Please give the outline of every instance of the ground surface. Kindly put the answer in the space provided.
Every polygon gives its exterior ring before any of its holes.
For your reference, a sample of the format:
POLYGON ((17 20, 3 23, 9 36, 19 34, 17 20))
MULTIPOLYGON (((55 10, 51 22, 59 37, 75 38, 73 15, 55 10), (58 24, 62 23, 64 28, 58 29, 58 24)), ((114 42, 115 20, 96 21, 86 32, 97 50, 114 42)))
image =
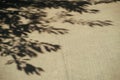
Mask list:
MULTIPOLYGON (((31 35, 30 34, 31 38, 37 39, 41 41, 54 43, 56 44, 60 44, 63 48, 57 52, 42 54, 39 55, 39 57, 35 58, 29 62, 34 64, 34 65, 42 67, 45 71, 46 72, 41 72, 41 76, 33 75, 29 75, 29 76, 24 73, 17 70, 15 64, 9 65, 5 65, 7 59, 8 60, 10 59, 8 58, 1 58, 0 71, 0 80, 120 80, 120 75, 119 77, 120 71, 120 11, 119 6, 120 8, 120 3, 112 3, 108 4, 100 4, 91 6, 92 8, 99 9, 101 13, 95 14, 88 14, 86 13, 82 15, 77 13, 72 13, 76 16, 72 17, 75 19, 94 20, 109 20, 113 21, 113 25, 109 26, 99 27, 100 26, 90 27, 86 25, 75 24, 63 23, 61 22, 62 18, 58 18, 59 20, 55 22, 50 23, 49 25, 51 25, 65 28, 69 30, 69 33, 64 35, 58 35, 60 36, 55 35, 43 34, 39 36, 39 34, 35 32, 31 35)), ((46 12, 48 12, 48 17, 52 17, 61 12, 63 9, 59 8, 61 9, 46 9, 46 12)))

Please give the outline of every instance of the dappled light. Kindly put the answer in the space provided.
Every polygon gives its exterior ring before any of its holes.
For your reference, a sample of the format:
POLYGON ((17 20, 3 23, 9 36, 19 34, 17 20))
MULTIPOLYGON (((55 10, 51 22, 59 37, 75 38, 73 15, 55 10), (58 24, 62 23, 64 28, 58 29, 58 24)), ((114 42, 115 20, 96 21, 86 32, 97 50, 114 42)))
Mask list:
MULTIPOLYGON (((39 34, 44 33, 52 34, 57 35, 63 35, 69 32, 69 30, 65 28, 60 28, 48 25, 48 23, 56 22, 55 21, 61 19, 59 18, 64 18, 62 22, 63 24, 65 23, 69 23, 73 25, 76 24, 83 25, 87 25, 90 27, 94 27, 96 26, 101 27, 113 25, 113 21, 109 20, 75 20, 72 18, 70 17, 74 17, 74 15, 70 14, 70 12, 74 12, 79 13, 82 15, 84 13, 92 14, 96 14, 99 13, 99 10, 95 9, 89 9, 89 6, 93 5, 88 1, 53 1, 49 0, 42 2, 44 1, 41 1, 37 2, 33 0, 29 1, 19 0, 18 1, 14 0, 0 0, 0 55, 3 56, 10 56, 14 59, 12 60, 7 61, 6 65, 8 65, 14 63, 15 63, 18 70, 23 71, 28 75, 31 74, 35 74, 40 75, 41 70, 42 72, 44 71, 42 68, 38 67, 26 62, 34 57, 37 57, 39 54, 40 53, 42 54, 47 52, 52 53, 52 52, 56 52, 61 49, 61 45, 53 43, 46 42, 42 42, 35 40, 33 40, 29 39, 29 35, 27 34, 31 34, 35 31, 37 31, 39 34), (52 9, 52 8, 57 9, 62 8, 66 10, 66 13, 62 12, 65 14, 59 15, 58 14, 59 17, 54 21, 52 21, 52 18, 48 20, 44 18, 48 15, 45 11, 43 10, 47 8, 52 9), (24 58, 25 56, 30 57, 25 59, 24 58), (67 19, 65 19, 66 16, 70 18, 67 19)), ((103 2, 96 2, 95 4, 105 3, 109 3, 105 1, 101 1, 103 2)), ((113 0, 115 1, 111 1, 109 2, 120 1, 118 0, 113 0)))

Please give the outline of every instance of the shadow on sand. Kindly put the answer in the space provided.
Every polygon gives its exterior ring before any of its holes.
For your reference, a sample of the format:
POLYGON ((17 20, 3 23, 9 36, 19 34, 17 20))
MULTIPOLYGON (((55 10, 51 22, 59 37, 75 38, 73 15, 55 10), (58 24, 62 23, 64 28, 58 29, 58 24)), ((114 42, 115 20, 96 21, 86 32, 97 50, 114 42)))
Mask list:
MULTIPOLYGON (((34 31, 38 31, 40 33, 45 32, 49 34, 63 34, 61 35, 68 33, 68 30, 63 28, 55 28, 45 24, 50 22, 44 19, 45 16, 46 18, 47 13, 46 13, 40 9, 51 8, 60 8, 60 7, 65 9, 69 12, 73 11, 75 12, 79 12, 80 14, 85 13, 96 13, 100 11, 98 10, 92 9, 88 9, 89 5, 91 5, 91 3, 86 1, 77 1, 79 2, 73 1, 50 1, 48 0, 44 2, 27 1, 21 0, 0 0, 0 55, 3 56, 10 56, 14 59, 12 60, 10 60, 5 64, 9 64, 16 63, 16 65, 18 70, 23 71, 27 74, 31 74, 36 73, 34 74, 40 75, 40 72, 45 70, 42 69, 42 68, 34 66, 34 65, 27 63, 27 60, 29 60, 34 57, 38 57, 38 53, 44 53, 44 51, 51 52, 53 51, 56 52, 60 49, 61 49, 60 45, 55 44, 51 43, 44 42, 40 42, 36 40, 30 40, 28 34, 34 32, 34 31), (31 58, 27 59, 22 59, 27 56, 31 58), (23 20, 25 21, 22 21, 23 20)), ((108 20, 103 21, 97 20, 95 21, 87 21, 79 22, 83 25, 88 25, 92 27, 97 26, 107 26, 112 25, 112 21, 108 20)), ((62 22, 67 22, 72 24, 76 23, 74 21, 70 20, 66 20, 62 22)), ((64 16, 73 16, 69 14, 68 14, 64 16)))

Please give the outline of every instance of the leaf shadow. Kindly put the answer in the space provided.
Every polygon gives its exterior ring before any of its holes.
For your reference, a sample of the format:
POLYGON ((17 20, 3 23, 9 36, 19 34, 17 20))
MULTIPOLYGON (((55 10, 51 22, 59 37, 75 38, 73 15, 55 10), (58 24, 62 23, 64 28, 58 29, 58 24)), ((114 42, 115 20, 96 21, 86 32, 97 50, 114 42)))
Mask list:
POLYGON ((120 1, 120 0, 103 0, 99 1, 96 1, 95 4, 104 4, 102 3, 106 4, 114 2, 116 2, 120 1))
MULTIPOLYGON (((91 5, 91 3, 87 1, 58 1, 48 1, 50 0, 43 2, 26 1, 22 1, 18 0, 16 3, 16 0, 1 0, 0 3, 0 55, 3 56, 11 56, 13 60, 10 60, 5 64, 9 65, 13 63, 15 63, 17 68, 19 71, 23 71, 27 74, 35 74, 40 75, 40 72, 44 72, 43 68, 37 67, 29 63, 26 62, 31 59, 38 56, 40 52, 42 54, 48 52, 56 52, 61 49, 61 46, 57 44, 45 42, 42 42, 34 40, 30 40, 28 34, 33 33, 31 32, 37 31, 40 33, 45 33, 45 32, 49 34, 62 35, 66 34, 70 30, 63 28, 56 28, 46 24, 51 22, 48 21, 43 18, 48 14, 40 9, 51 8, 63 8, 67 10, 69 12, 77 12, 81 14, 84 13, 91 13, 95 14, 95 13, 99 12, 99 10, 93 9, 88 9, 89 5, 91 5), (24 59, 25 56, 29 57, 29 59, 24 59)), ((80 24, 85 25, 89 25, 90 27, 99 26, 104 27, 102 26, 107 26, 112 25, 112 21, 108 20, 102 21, 98 20, 92 21, 82 21, 84 22, 75 21, 71 19, 67 20, 64 20, 64 22, 67 22, 73 24, 77 23, 80 24)), ((66 14, 61 17, 68 16, 73 16, 70 14, 66 14)))

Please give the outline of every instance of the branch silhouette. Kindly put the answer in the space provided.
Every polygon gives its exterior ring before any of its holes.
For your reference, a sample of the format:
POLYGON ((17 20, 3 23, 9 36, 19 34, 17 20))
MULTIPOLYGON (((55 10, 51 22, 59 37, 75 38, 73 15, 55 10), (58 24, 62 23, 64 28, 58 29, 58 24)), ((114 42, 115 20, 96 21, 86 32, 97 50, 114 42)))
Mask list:
POLYGON ((46 42, 41 42, 34 40, 30 40, 28 34, 34 32, 34 31, 38 31, 39 33, 44 32, 56 34, 64 34, 68 32, 68 30, 67 29, 59 28, 55 28, 48 25, 47 26, 42 23, 43 21, 46 22, 46 21, 42 18, 46 16, 46 13, 40 10, 39 8, 28 5, 26 5, 30 3, 29 2, 25 2, 25 4, 23 5, 20 3, 19 5, 19 2, 15 2, 15 0, 11 1, 7 0, 1 0, 3 1, 0 6, 1 6, 0 15, 0 55, 3 56, 10 56, 14 59, 13 60, 9 60, 6 64, 9 64, 16 63, 17 68, 18 70, 23 71, 27 74, 31 74, 36 73, 34 74, 40 75, 40 71, 44 71, 42 68, 33 66, 33 65, 26 62, 26 60, 29 60, 34 57, 37 57, 38 55, 38 53, 45 53, 45 51, 49 52, 54 51, 56 52, 57 51, 61 48, 60 45, 48 43, 46 42), (30 57, 30 59, 22 59, 27 56, 30 57), (24 6, 27 6, 25 5, 30 6, 26 9, 24 6), (12 4, 15 3, 17 4, 12 4))
MULTIPOLYGON (((69 12, 73 12, 72 11, 80 13, 80 14, 85 13, 91 13, 95 14, 95 13, 99 12, 99 10, 93 9, 88 9, 88 8, 91 4, 90 2, 86 1, 53 1, 49 0, 42 2, 44 1, 41 1, 37 2, 33 0, 29 1, 21 0, 0 0, 0 55, 3 56, 10 56, 14 59, 13 60, 9 60, 6 64, 8 65, 14 63, 15 63, 18 70, 23 71, 27 74, 35 74, 40 75, 40 72, 45 70, 42 69, 42 68, 34 66, 34 65, 27 63, 27 61, 32 59, 33 57, 37 57, 39 53, 51 52, 53 51, 55 52, 62 48, 61 47, 61 46, 57 44, 54 44, 46 42, 40 42, 36 40, 33 40, 29 39, 29 34, 35 31, 38 31, 39 33, 43 33, 45 32, 49 34, 53 34, 57 35, 60 34, 62 35, 68 33, 69 30, 62 28, 56 28, 46 24, 49 23, 50 23, 50 21, 43 18, 47 16, 47 15, 48 14, 41 9, 50 8, 60 8, 60 7, 65 9, 69 12), (30 58, 25 59, 23 58, 27 56, 30 58)), ((75 21, 72 19, 68 19, 70 20, 65 20, 62 22, 67 22, 72 24, 77 23, 79 23, 83 25, 89 25, 90 27, 99 26, 105 26, 112 25, 112 21, 108 20, 102 21, 98 20, 94 21, 82 21, 84 22, 79 21, 75 21)), ((66 13, 65 15, 61 15, 64 17, 65 16, 71 16, 73 15, 66 13)))
POLYGON ((98 4, 105 3, 106 4, 114 2, 116 2, 120 1, 120 0, 99 0, 101 1, 96 1, 93 3, 98 4))

